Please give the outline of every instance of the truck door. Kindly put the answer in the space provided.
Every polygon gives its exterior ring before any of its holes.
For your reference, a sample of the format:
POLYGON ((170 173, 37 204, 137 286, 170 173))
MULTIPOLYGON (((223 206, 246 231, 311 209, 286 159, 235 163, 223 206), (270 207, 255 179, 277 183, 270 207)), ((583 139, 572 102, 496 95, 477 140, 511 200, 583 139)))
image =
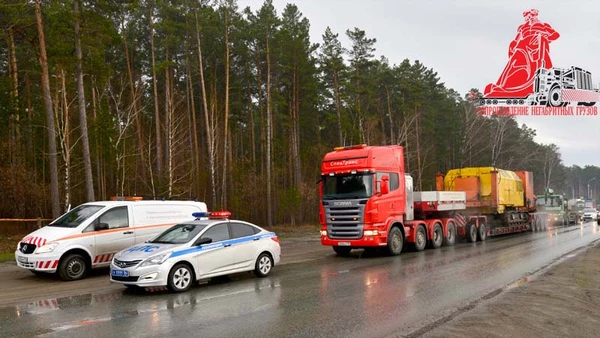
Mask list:
POLYGON ((389 189, 389 193, 387 195, 383 195, 379 201, 378 205, 380 206, 379 210, 380 216, 380 221, 384 221, 387 217, 387 216, 400 215, 402 211, 404 200, 401 201, 397 192, 399 185, 399 176, 397 173, 387 172, 378 172, 376 175, 376 180, 381 182, 381 178, 386 174, 389 178, 388 185, 389 189), (381 214, 382 211, 385 214, 381 214))
POLYGON ((128 210, 128 206, 119 206, 106 211, 90 224, 89 230, 93 232, 95 250, 92 250, 92 263, 95 265, 104 265, 109 263, 116 252, 134 245, 134 233, 130 226, 128 210))

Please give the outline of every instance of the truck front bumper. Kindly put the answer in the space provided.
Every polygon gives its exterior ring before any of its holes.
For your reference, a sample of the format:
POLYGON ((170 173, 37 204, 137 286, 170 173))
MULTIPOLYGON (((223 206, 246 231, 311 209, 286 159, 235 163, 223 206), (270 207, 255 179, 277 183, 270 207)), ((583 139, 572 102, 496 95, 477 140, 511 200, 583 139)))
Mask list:
POLYGON ((343 246, 355 248, 375 247, 386 246, 387 244, 387 234, 380 235, 374 236, 364 236, 359 239, 332 239, 326 236, 321 236, 321 241, 322 245, 327 246, 343 246))

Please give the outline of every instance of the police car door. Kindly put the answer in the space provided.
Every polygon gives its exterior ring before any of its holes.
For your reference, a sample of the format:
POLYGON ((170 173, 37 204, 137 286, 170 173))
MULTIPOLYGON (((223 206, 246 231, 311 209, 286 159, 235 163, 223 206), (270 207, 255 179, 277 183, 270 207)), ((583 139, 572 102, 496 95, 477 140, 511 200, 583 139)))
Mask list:
POLYGON ((93 265, 104 264, 109 264, 115 253, 121 250, 134 245, 134 233, 130 227, 128 210, 127 206, 120 206, 111 209, 105 212, 94 221, 86 231, 92 231, 95 245, 95 250, 91 250, 94 256, 92 259, 93 265))
POLYGON ((253 267, 259 252, 260 246, 260 238, 256 235, 260 230, 250 225, 239 222, 232 222, 230 224, 233 242, 232 244, 235 250, 235 269, 240 269, 253 267))
POLYGON ((232 270, 234 262, 234 250, 231 246, 228 226, 228 222, 224 222, 213 225, 199 238, 211 238, 212 242, 208 244, 203 244, 201 250, 197 251, 196 256, 196 264, 199 277, 210 275, 222 274, 232 270))

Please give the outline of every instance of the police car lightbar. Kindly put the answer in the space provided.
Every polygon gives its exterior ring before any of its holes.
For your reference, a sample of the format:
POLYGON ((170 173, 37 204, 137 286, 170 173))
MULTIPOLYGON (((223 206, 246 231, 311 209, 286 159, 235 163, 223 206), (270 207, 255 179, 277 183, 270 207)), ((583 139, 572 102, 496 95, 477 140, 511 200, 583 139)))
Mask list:
POLYGON ((196 212, 192 214, 193 217, 198 218, 229 218, 231 215, 231 213, 227 211, 220 211, 218 212, 196 212))

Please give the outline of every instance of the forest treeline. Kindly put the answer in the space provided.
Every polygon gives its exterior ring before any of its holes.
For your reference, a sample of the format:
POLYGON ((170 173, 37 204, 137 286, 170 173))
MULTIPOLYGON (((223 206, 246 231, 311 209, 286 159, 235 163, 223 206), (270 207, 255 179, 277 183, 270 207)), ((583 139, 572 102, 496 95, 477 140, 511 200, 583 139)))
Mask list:
POLYGON ((211 210, 228 209, 237 217, 264 225, 309 223, 318 221, 318 184, 321 157, 335 146, 367 143, 371 145, 399 144, 405 147, 407 171, 413 175, 417 190, 434 189, 435 173, 466 166, 494 166, 506 169, 533 171, 537 192, 548 188, 580 195, 600 167, 564 167, 557 145, 535 143, 535 131, 507 116, 479 116, 467 95, 446 87, 438 73, 415 59, 392 65, 385 56, 377 56, 377 40, 356 26, 339 33, 328 28, 317 42, 310 39, 310 24, 297 5, 289 4, 278 14, 271 0, 266 0, 259 9, 239 8, 235 0, 204 1, 128 0, 7 0, 0 4, 0 165, 0 217, 56 217, 70 205, 117 196, 141 196, 154 199, 198 199, 206 202, 211 210), (342 45, 340 37, 348 37, 349 45, 342 45))

